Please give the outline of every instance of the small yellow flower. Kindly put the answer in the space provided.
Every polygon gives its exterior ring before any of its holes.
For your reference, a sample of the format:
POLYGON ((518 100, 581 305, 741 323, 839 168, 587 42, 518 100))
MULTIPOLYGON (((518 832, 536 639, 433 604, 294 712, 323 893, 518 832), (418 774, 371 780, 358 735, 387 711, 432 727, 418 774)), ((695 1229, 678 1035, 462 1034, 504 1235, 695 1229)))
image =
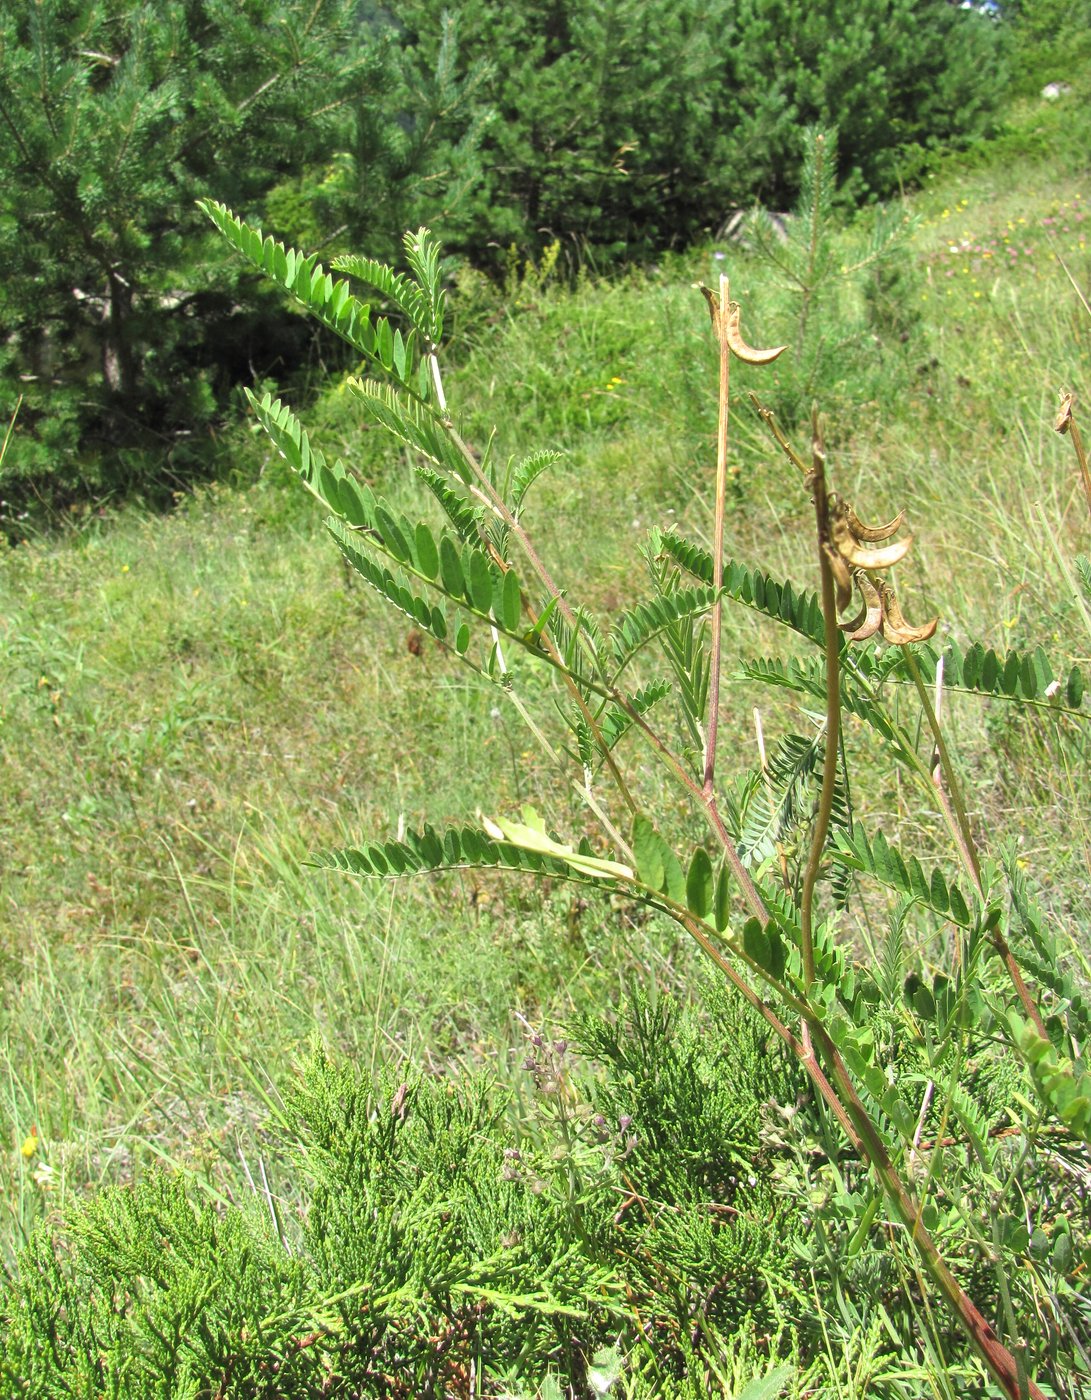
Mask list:
POLYGON ((38 1147, 38 1139, 36 1131, 32 1131, 24 1140, 21 1146, 20 1151, 24 1160, 28 1161, 36 1154, 38 1147))

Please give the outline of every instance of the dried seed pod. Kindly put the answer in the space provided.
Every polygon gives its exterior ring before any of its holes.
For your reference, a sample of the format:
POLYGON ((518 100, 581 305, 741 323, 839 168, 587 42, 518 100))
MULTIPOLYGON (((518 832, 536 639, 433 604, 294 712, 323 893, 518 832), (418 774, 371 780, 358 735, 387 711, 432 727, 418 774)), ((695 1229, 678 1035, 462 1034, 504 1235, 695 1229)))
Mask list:
POLYGON ((894 645, 905 645, 909 643, 926 641, 934 635, 938 624, 938 618, 931 619, 928 623, 915 627, 908 623, 902 613, 892 587, 883 580, 878 580, 878 588, 882 602, 882 620, 880 629, 884 639, 894 645))
POLYGON ((727 308, 725 328, 725 336, 728 346, 739 359, 749 364, 762 365, 770 363, 778 357, 787 347, 783 346, 760 350, 747 344, 741 335, 740 324, 741 310, 738 303, 730 302, 727 308))
POLYGON ((841 514, 835 514, 830 523, 830 532, 835 549, 854 568, 870 570, 882 570, 893 566, 904 558, 911 544, 911 536, 880 549, 865 549, 853 533, 847 520, 841 514))
POLYGON ((848 641, 862 641, 871 637, 879 630, 882 620, 882 603, 879 591, 865 572, 859 570, 853 572, 853 578, 862 598, 863 606, 861 611, 852 621, 839 623, 839 627, 846 632, 848 641))
POLYGON ((851 601, 852 593, 852 577, 850 571, 843 558, 829 544, 823 544, 823 549, 829 561, 836 585, 836 594, 837 612, 843 611, 851 601))
POLYGON ((858 540, 866 542, 878 542, 890 538, 902 525, 904 518, 904 511, 899 511, 897 515, 893 520, 882 526, 868 526, 861 522, 850 505, 845 503, 844 507, 845 517, 852 532, 858 540))

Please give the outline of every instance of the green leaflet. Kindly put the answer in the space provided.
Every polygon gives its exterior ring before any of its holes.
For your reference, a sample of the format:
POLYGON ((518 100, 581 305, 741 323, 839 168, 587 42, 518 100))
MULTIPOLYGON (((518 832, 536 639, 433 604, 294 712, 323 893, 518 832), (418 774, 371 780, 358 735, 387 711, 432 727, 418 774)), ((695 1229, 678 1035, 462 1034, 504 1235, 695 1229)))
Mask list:
POLYGON ((459 552, 453 540, 445 534, 440 540, 439 551, 439 562, 440 576, 444 590, 449 596, 456 597, 464 596, 465 590, 465 582, 459 552))
POLYGON ((431 532, 423 522, 419 522, 416 527, 414 538, 414 553, 418 566, 423 574, 430 579, 436 580, 439 570, 439 554, 435 540, 431 532))
POLYGON ((967 902, 957 885, 948 883, 937 868, 928 877, 917 857, 905 858, 888 843, 882 832, 878 832, 871 842, 858 826, 852 836, 842 829, 834 830, 834 858, 851 867, 871 875, 881 882, 918 901, 943 918, 949 919, 961 927, 972 928, 974 921, 967 902))
POLYGON ((509 634, 517 632, 521 617, 521 594, 518 580, 513 569, 504 572, 500 595, 500 605, 496 614, 509 634))
MULTIPOLYGON (((725 559, 723 570, 724 595, 790 627, 819 645, 824 645, 824 625, 818 594, 808 590, 796 590, 790 582, 779 582, 759 571, 747 569, 733 560, 725 559)), ((651 543, 655 552, 664 554, 702 583, 711 586, 713 579, 713 559, 710 553, 672 530, 651 532, 651 543)))
MULTIPOLYGON (((943 662, 943 685, 952 689, 964 689, 1001 698, 1073 710, 1081 710, 1084 691, 1084 681, 1079 667, 1075 666, 1065 675, 1057 676, 1048 657, 1040 646, 1029 652, 1007 651, 1002 655, 975 642, 965 652, 952 641, 942 653, 929 644, 916 650, 916 658, 923 680, 934 683, 941 655, 943 662)), ((907 677, 909 673, 901 657, 895 670, 907 677)))
POLYGON ((404 519, 399 523, 385 506, 377 505, 375 513, 376 525, 387 549, 400 563, 410 561, 411 553, 410 546, 403 526, 409 526, 404 519))
POLYGON ((637 874, 641 882, 656 892, 665 894, 677 904, 686 904, 686 879, 677 857, 657 831, 649 819, 639 814, 634 819, 631 843, 637 868, 637 874))
POLYGON ((599 859, 551 840, 535 827, 519 823, 485 820, 485 830, 472 827, 449 828, 441 834, 427 824, 420 833, 408 833, 403 841, 372 842, 356 847, 332 849, 316 853, 308 863, 319 868, 337 869, 368 878, 391 878, 428 871, 493 867, 501 869, 572 878, 601 879, 632 879, 632 872, 627 866, 599 859))
POLYGON ((223 204, 210 200, 200 200, 198 205, 240 253, 299 300, 316 318, 339 335, 361 354, 375 359, 375 331, 370 320, 370 307, 355 298, 345 282, 334 280, 317 261, 317 255, 304 256, 248 225, 223 204))
POLYGON ((743 951, 759 968, 778 980, 782 978, 787 962, 786 949, 779 930, 772 919, 765 927, 757 918, 751 918, 743 925, 742 938, 743 951))
POLYGON ((389 372, 393 367, 393 333, 388 319, 384 317, 376 321, 375 328, 375 352, 384 369, 389 372))
POLYGON ((467 600, 479 613, 488 614, 492 608, 493 598, 493 582, 490 562, 483 552, 468 544, 464 546, 461 562, 467 600))
POLYGON ((686 903, 691 913, 702 920, 708 919, 713 910, 715 898, 715 883, 711 859, 703 846, 697 846, 693 853, 686 879, 686 903))
POLYGON ((615 676, 625 668, 640 649, 671 624, 683 618, 696 616, 707 611, 717 599, 713 588, 695 588, 682 590, 652 599, 621 615, 617 621, 611 636, 611 647, 616 667, 615 676))
POLYGON ((716 884, 713 914, 713 922, 718 932, 723 933, 728 930, 730 915, 730 882, 726 862, 721 867, 716 884))

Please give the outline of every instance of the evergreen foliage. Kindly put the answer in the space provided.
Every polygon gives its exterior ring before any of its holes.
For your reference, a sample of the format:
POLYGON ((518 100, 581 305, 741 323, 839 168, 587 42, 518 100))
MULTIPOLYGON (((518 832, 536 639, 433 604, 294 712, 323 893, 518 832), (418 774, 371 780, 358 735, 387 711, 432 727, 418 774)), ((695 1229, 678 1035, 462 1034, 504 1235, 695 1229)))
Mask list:
MULTIPOLYGON (((754 1016, 735 999, 719 996, 702 1020, 666 999, 653 1004, 639 995, 622 1021, 586 1017, 576 1030, 583 1050, 601 1061, 602 1074, 564 1045, 533 1037, 528 1049, 531 1114, 516 1121, 508 1095, 485 1079, 372 1078, 317 1054, 286 1099, 274 1130, 282 1142, 273 1225, 257 1203, 218 1209, 180 1176, 154 1174, 133 1188, 113 1189, 66 1213, 62 1229, 42 1227, 0 1297, 0 1378, 16 1394, 142 1396, 442 1396, 464 1386, 474 1365, 491 1395, 505 1377, 525 1383, 553 1375, 585 1392, 591 1363, 640 1322, 658 1337, 644 1394, 699 1367, 689 1337, 696 1321, 708 1339, 782 1319, 800 1207, 774 1192, 773 1155, 762 1144, 765 1096, 793 1097, 797 1078, 765 1044, 754 1016)), ((753 1375, 767 1370, 758 1354, 753 1375)))
MULTIPOLYGON (((721 226, 731 209, 757 201, 782 209, 800 188, 800 128, 815 123, 842 131, 840 180, 855 194, 888 195, 897 189, 899 170, 913 148, 964 143, 985 131, 996 107, 1003 76, 997 23, 941 0, 891 0, 813 5, 797 0, 717 0, 711 5, 690 0, 556 0, 547 6, 491 5, 485 0, 468 0, 459 9, 460 63, 488 60, 493 67, 481 90, 500 118, 484 133, 475 227, 487 209, 489 239, 535 249, 556 238, 575 257, 584 243, 613 256, 641 257, 721 226)), ((439 0, 410 0, 398 10, 406 51, 426 71, 436 61, 439 0)))
MULTIPOLYGON (((202 193, 254 210, 267 202, 288 233, 297 231, 283 184, 332 161, 349 190, 333 210, 355 239, 368 229, 372 246, 389 251, 414 204, 414 181, 433 174, 432 193, 451 187, 447 152, 434 151, 424 131, 408 140, 397 117, 402 92, 397 56, 372 7, 350 0, 272 0, 243 8, 229 0, 169 4, 40 1, 0 7, 0 250, 7 270, 0 296, 5 335, 0 364, 8 404, 24 399, 3 471, 9 494, 23 478, 64 495, 84 487, 175 486, 202 465, 202 436, 241 378, 302 362, 313 334, 302 320, 284 318, 278 302, 244 276, 227 281, 211 267, 209 230, 194 201, 202 193), (165 480, 141 482, 150 450, 169 463, 165 480)), ((435 85, 419 74, 414 82, 422 119, 435 85)), ((298 232, 325 243, 337 229, 312 222, 298 232)))
MULTIPOLYGON (((192 204, 200 193, 262 218, 294 246, 334 254, 365 241, 382 258, 395 253, 397 229, 428 219, 455 249, 498 270, 513 245, 525 253, 558 239, 569 262, 646 257, 718 227, 732 208, 754 201, 784 205, 801 180, 800 126, 813 121, 842 128, 840 180, 849 195, 890 193, 911 149, 966 142, 987 127, 1000 78, 996 24, 939 0, 817 7, 784 0, 748 0, 747 4, 563 0, 547 6, 464 3, 455 16, 433 0, 412 0, 393 15, 365 0, 271 0, 243 9, 227 0, 172 4, 38 1, 0 12, 0 248, 7 271, 0 301, 6 332, 0 370, 10 408, 24 400, 2 474, 9 492, 175 487, 205 463, 207 434, 239 381, 299 368, 315 350, 306 323, 280 316, 276 299, 239 274, 229 283, 210 269, 208 235, 192 204), (169 461, 162 480, 148 465, 151 452, 169 461)), ((344 269, 367 278, 358 260, 344 269)))

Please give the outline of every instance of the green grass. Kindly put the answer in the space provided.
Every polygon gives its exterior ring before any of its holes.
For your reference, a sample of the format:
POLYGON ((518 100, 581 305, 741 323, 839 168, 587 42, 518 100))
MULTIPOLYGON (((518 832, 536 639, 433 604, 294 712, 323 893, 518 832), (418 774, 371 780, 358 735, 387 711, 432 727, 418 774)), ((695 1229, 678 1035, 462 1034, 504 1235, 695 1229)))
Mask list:
MULTIPOLYGON (((629 981, 687 986, 694 955, 629 909, 584 906, 565 891, 468 878, 367 888, 305 867, 307 851, 429 820, 440 823, 542 800, 552 783, 500 693, 478 686, 352 582, 302 493, 249 429, 238 428, 224 450, 250 483, 207 488, 165 516, 90 512, 5 552, 0 563, 0 969, 0 1251, 9 1258, 44 1211, 73 1193, 138 1176, 159 1160, 193 1166, 218 1194, 246 1194, 244 1166, 263 1154, 266 1105, 316 1038, 369 1068, 394 1061, 428 1068, 486 1064, 508 1079, 528 1024, 552 1028, 591 1006, 611 1006, 629 981)), ((916 203, 921 219, 881 330, 828 355, 833 482, 870 519, 907 507, 916 543, 899 589, 910 618, 940 614, 945 633, 1003 647, 1044 645, 1057 662, 1091 664, 1091 631, 1071 571, 1091 532, 1071 446, 1050 430, 1059 389, 1091 386, 1091 324, 1056 256, 1084 290, 1091 284, 1091 201, 1072 167, 1029 164, 942 171, 916 203)), ((576 580, 607 621, 644 591, 635 549, 648 525, 674 522, 707 543, 715 413, 715 353, 695 281, 715 278, 723 251, 754 340, 792 339, 793 302, 768 271, 735 248, 707 249, 612 283, 587 280, 571 291, 532 284, 466 301, 448 396, 465 406, 467 436, 500 461, 544 444, 565 449, 564 464, 533 489, 535 532, 562 583, 576 580)), ((1091 908, 1091 788, 1083 730, 1055 719, 1015 719, 999 704, 949 696, 944 719, 970 787, 973 820, 992 845, 1012 840, 1063 927, 1085 929, 1091 908)), ((746 405, 743 373, 735 390, 729 552, 812 587, 809 502, 746 405)), ((408 463, 359 431, 350 396, 333 386, 308 420, 327 451, 339 451, 398 500, 414 490, 408 463)), ((869 743, 853 728, 860 808, 927 845, 934 824, 908 795, 869 783, 869 743)), ((730 686, 723 752, 756 762, 752 691, 730 686)), ((726 657, 759 654, 770 641, 749 620, 728 615, 726 657)), ((759 389, 771 406, 799 392, 790 366, 759 389)), ((798 715, 786 706, 762 713, 768 743, 798 715)), ((830 309, 831 332, 851 326, 859 305, 830 309)), ((580 821, 576 803, 550 814, 560 828, 580 821)))

